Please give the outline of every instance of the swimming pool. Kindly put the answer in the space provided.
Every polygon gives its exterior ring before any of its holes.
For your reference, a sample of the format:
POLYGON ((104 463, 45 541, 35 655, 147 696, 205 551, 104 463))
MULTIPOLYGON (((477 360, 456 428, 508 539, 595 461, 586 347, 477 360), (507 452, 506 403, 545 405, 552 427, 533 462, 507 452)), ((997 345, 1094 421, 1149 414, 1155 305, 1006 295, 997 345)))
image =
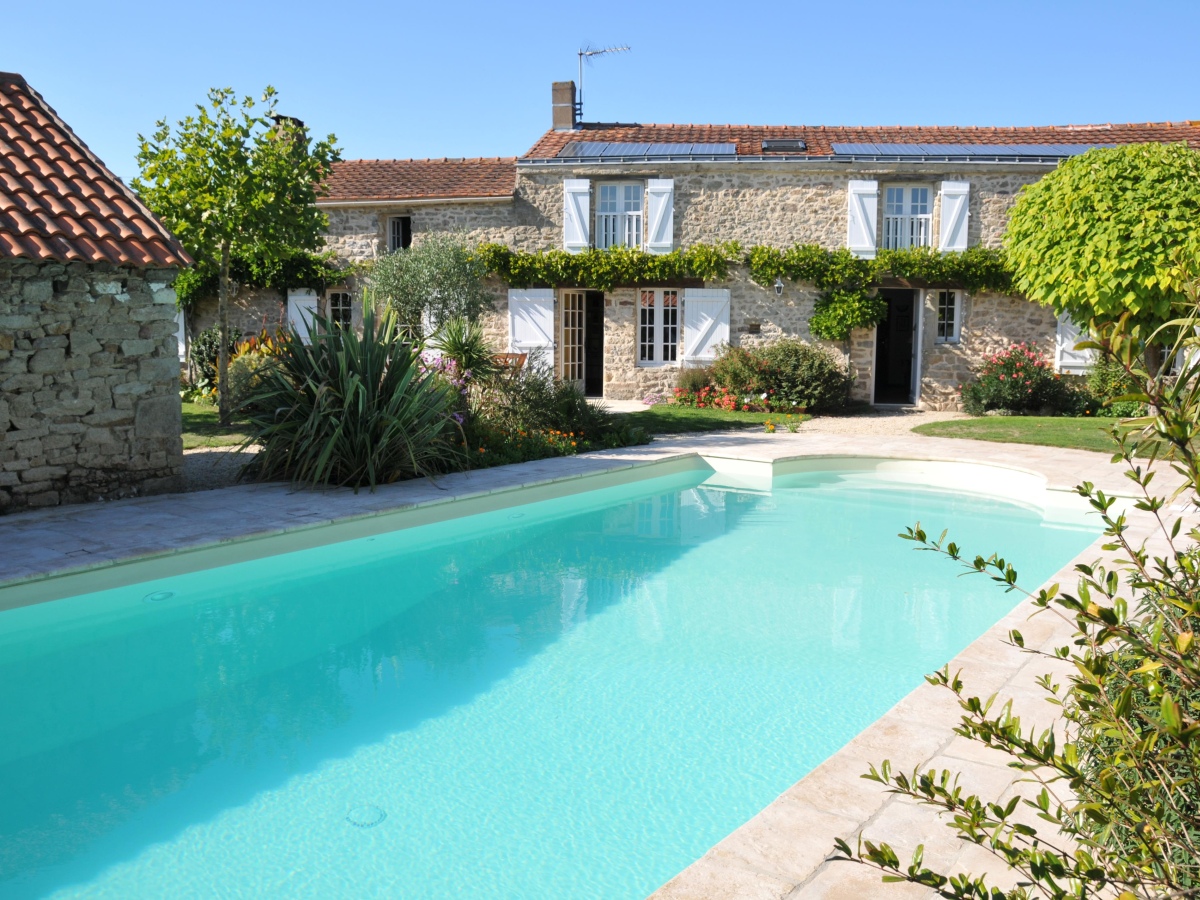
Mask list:
POLYGON ((1046 515, 1035 507, 906 484, 906 473, 846 470, 829 462, 771 479, 694 470, 144 582, 0 612, 0 897, 234 897, 645 896, 830 755, 1009 610, 1017 600, 894 537, 918 518, 975 551, 1001 550, 1020 564, 1023 582, 1038 583, 1091 543, 1099 529, 1071 515, 1046 515))

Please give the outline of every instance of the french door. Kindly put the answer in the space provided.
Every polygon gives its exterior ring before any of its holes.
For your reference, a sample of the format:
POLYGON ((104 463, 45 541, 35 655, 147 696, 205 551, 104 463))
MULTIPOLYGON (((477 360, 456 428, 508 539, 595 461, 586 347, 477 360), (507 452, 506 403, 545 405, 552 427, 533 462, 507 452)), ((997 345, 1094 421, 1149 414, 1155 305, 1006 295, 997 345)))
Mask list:
POLYGON ((566 381, 577 383, 582 390, 585 375, 584 364, 585 357, 584 344, 586 292, 570 290, 562 292, 561 317, 562 379, 566 381))

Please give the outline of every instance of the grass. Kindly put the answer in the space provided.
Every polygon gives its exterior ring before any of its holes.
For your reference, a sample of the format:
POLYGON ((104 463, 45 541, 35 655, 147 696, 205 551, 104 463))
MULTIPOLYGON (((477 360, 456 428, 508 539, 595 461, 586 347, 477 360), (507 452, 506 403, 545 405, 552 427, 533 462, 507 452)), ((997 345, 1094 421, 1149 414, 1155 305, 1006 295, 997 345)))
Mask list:
POLYGON ((209 448, 237 446, 247 438, 246 423, 236 421, 224 426, 219 423, 216 406, 203 403, 183 402, 182 407, 183 437, 183 449, 209 448))
MULTIPOLYGON (((785 432, 786 415, 778 413, 728 411, 708 408, 702 409, 664 404, 657 404, 641 412, 618 414, 621 423, 642 428, 651 434, 676 434, 762 427, 767 420, 775 422, 780 432, 785 432)), ((794 421, 803 421, 812 417, 805 415, 792 416, 794 421)))
POLYGON ((970 439, 997 442, 1029 444, 1087 450, 1110 453, 1116 448, 1108 432, 1115 420, 1090 417, 990 416, 986 417, 925 423, 912 429, 914 433, 930 436, 970 439))

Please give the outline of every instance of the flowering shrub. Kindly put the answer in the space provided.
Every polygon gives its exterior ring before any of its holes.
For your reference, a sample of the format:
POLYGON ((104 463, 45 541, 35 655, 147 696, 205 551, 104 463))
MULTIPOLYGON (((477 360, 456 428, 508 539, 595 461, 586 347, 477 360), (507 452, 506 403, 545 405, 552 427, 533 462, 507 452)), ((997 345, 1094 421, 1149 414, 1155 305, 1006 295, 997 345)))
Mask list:
POLYGON ((988 357, 975 380, 962 388, 962 400, 965 411, 972 415, 982 415, 991 409, 1013 413, 1049 415, 1090 411, 1088 399, 1062 380, 1054 371, 1052 361, 1033 344, 1019 343, 988 357))
POLYGON ((725 347, 711 368, 711 383, 735 398, 737 405, 717 408, 757 409, 770 412, 791 411, 827 412, 842 408, 849 399, 851 379, 839 356, 824 348, 793 338, 782 338, 759 348, 725 347))
POLYGON ((766 412, 789 411, 796 408, 789 403, 775 400, 774 390, 757 394, 745 394, 735 393, 728 388, 709 385, 694 392, 681 387, 673 389, 673 397, 667 402, 677 405, 695 408, 709 408, 730 411, 743 411, 766 412))

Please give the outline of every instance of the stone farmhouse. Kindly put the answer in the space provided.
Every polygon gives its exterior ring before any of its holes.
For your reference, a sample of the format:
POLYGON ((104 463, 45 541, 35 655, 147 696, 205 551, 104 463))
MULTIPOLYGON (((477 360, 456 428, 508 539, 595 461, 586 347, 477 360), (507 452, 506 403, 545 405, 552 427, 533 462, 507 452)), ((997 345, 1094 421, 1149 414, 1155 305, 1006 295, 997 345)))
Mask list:
MULTIPOLYGON (((999 246, 1017 193, 1069 157, 1093 147, 1144 142, 1187 142, 1200 148, 1200 122, 1007 128, 663 125, 585 123, 578 121, 573 82, 552 86, 552 126, 520 159, 358 160, 337 163, 322 203, 330 218, 328 244, 345 260, 368 260, 436 231, 457 230, 473 241, 503 243, 516 250, 638 247, 652 253, 727 241, 780 246, 813 243, 870 257, 880 249, 927 246, 947 251, 999 246)), ((583 284, 517 290, 497 284, 496 311, 487 327, 498 349, 540 353, 563 378, 577 381, 591 395, 624 400, 673 387, 680 366, 709 362, 723 343, 750 345, 789 334, 812 340, 808 325, 819 292, 803 285, 758 286, 741 267, 720 283, 662 284, 596 292, 583 284)), ((835 346, 847 355, 857 375, 856 396, 878 404, 915 404, 936 409, 957 404, 957 388, 987 354, 1012 341, 1034 341, 1055 353, 1061 369, 1079 372, 1087 361, 1073 350, 1077 331, 1045 308, 1016 297, 966 293, 960 285, 916 285, 897 282, 879 286, 889 308, 886 322, 835 346)), ((321 296, 299 291, 287 299, 291 319, 300 322, 311 308, 346 322, 358 321, 358 299, 348 285, 337 285, 321 296)))
POLYGON ((180 268, 192 262, 176 240, 19 75, 0 73, 0 510, 174 490, 181 488, 182 457, 175 296, 172 285, 180 268))

